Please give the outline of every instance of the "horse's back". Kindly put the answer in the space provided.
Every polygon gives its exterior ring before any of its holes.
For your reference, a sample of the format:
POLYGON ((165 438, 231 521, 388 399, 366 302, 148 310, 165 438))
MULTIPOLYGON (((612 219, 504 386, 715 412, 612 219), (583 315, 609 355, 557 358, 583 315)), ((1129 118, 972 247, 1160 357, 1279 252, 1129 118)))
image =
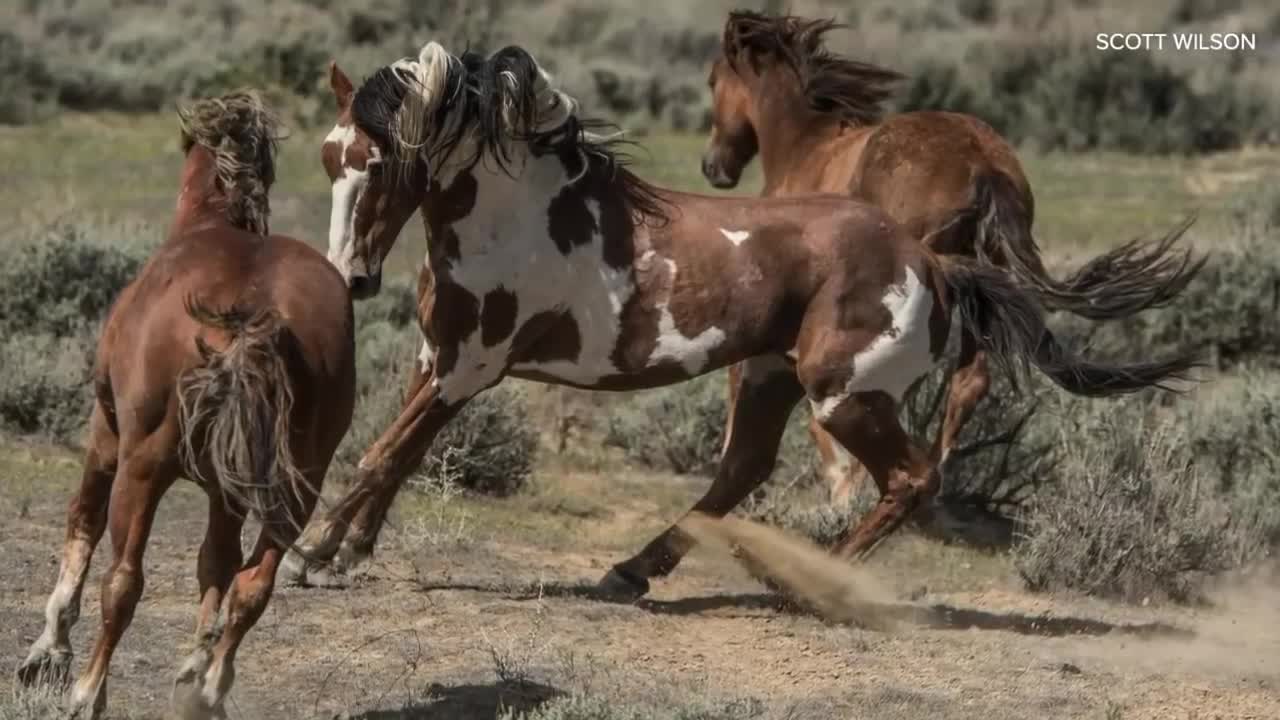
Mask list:
POLYGON ((225 227, 213 227, 172 238, 155 251, 139 274, 121 294, 104 326, 99 344, 96 377, 100 400, 116 404, 122 394, 146 409, 141 419, 146 425, 169 410, 173 390, 181 373, 204 362, 197 345, 197 338, 217 350, 231 342, 228 331, 203 324, 188 312, 192 302, 216 312, 236 308, 250 314, 264 310, 273 314, 294 350, 287 353, 297 381, 317 388, 348 379, 354 363, 352 310, 349 296, 342 278, 319 252, 292 237, 274 236, 268 238, 225 227))
POLYGON ((1030 185, 1012 147, 989 125, 975 116, 947 111, 919 111, 891 115, 870 134, 860 156, 852 192, 884 208, 898 221, 909 227, 916 236, 927 233, 973 201, 973 184, 983 175, 1004 175, 1023 197, 1023 203, 1030 211, 1032 204, 1030 185))

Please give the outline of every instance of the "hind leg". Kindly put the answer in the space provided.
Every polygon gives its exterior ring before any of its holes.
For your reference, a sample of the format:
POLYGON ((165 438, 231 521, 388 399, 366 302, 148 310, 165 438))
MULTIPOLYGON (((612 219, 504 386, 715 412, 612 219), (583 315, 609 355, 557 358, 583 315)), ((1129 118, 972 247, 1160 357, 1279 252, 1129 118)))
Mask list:
MULTIPOLYGON (((113 563, 103 578, 101 595, 102 627, 90 661, 73 688, 71 702, 72 716, 87 711, 90 717, 98 717, 106 706, 106 681, 113 653, 132 619, 143 588, 143 556, 160 499, 176 478, 178 472, 171 459, 175 457, 176 443, 170 433, 162 429, 139 443, 122 447, 119 471, 111 492, 108 520, 113 549, 113 563)), ((168 426, 177 427, 171 417, 168 426)))
POLYGON ((109 498, 116 472, 118 440, 110 427, 100 405, 96 404, 90 422, 89 440, 80 487, 69 503, 66 535, 57 583, 46 604, 44 629, 17 670, 18 681, 28 686, 47 681, 63 684, 68 680, 72 658, 69 632, 79 617, 82 593, 92 556, 105 528, 109 498))
MULTIPOLYGON (((185 720, 206 720, 226 717, 224 704, 235 678, 235 656, 244 638, 266 609, 274 590, 276 572, 288 544, 292 543, 298 533, 282 515, 268 519, 275 531, 262 530, 250 557, 231 582, 227 597, 226 622, 205 660, 183 666, 174 687, 173 703, 175 712, 185 720)), ((301 517, 305 517, 312 509, 308 506, 301 517)), ((314 498, 309 498, 308 505, 314 505, 314 498)))
POLYGON ((853 394, 837 406, 822 420, 823 427, 844 444, 869 472, 881 494, 879 502, 851 532, 847 532, 836 545, 833 552, 844 557, 867 554, 883 539, 903 523, 918 506, 932 498, 940 485, 938 472, 928 455, 902 428, 897 417, 897 403, 887 394, 879 392, 853 394))
MULTIPOLYGON (((222 523, 216 536, 212 522, 205 544, 212 548, 207 567, 202 547, 201 584, 210 583, 202 598, 198 635, 203 632, 202 645, 182 666, 175 681, 172 702, 175 713, 187 720, 206 720, 226 717, 224 704, 235 677, 234 659, 242 641, 264 612, 273 593, 277 571, 287 548, 299 535, 298 525, 312 513, 317 496, 307 492, 287 507, 279 507, 264 523, 250 558, 240 566, 239 523, 222 523), (226 620, 220 631, 213 628, 223 593, 226 597, 226 620)), ((327 461, 317 465, 321 469, 307 471, 307 484, 319 491, 328 465, 327 461)), ((315 463, 302 462, 302 467, 317 468, 315 463)))
POLYGON ((820 475, 828 485, 830 502, 834 505, 845 505, 859 490, 865 478, 865 468, 858 464, 845 447, 824 430, 816 417, 811 417, 809 431, 819 451, 820 463, 820 475))
MULTIPOLYGON (((760 356, 744 362, 728 442, 711 487, 690 511, 721 517, 734 508, 768 477, 773 470, 779 445, 790 413, 804 393, 789 363, 779 356, 760 356)), ((668 575, 692 547, 693 540, 676 526, 672 526, 652 541, 635 556, 615 566, 600 583, 601 590, 612 597, 634 599, 648 593, 649 578, 668 575)))
POLYGON ((193 686, 205 673, 212 658, 212 650, 219 633, 217 626, 224 598, 242 562, 240 535, 243 524, 242 518, 227 509, 220 494, 210 491, 209 524, 199 552, 197 572, 199 585, 200 603, 195 633, 195 647, 180 668, 175 684, 175 695, 179 694, 182 686, 193 686))
POLYGON ((990 385, 990 376, 986 354, 977 349, 976 341, 967 329, 962 335, 957 367, 950 380, 944 418, 931 455, 932 460, 941 465, 954 447, 961 430, 971 417, 977 406, 986 395, 990 385))

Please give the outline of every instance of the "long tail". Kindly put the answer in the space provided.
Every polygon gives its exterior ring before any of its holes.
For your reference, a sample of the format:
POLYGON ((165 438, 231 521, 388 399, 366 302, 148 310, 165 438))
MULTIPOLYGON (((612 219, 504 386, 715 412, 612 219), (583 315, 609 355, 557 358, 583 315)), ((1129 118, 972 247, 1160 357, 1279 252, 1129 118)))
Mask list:
POLYGON ((295 538, 305 519, 298 517, 306 481, 293 458, 290 446, 290 419, 294 396, 279 338, 282 330, 276 315, 268 311, 249 313, 237 308, 217 312, 189 299, 186 312, 201 324, 224 331, 231 340, 220 352, 198 338, 197 346, 204 362, 184 375, 178 390, 183 431, 182 447, 184 463, 192 478, 208 488, 219 488, 228 507, 237 514, 251 513, 262 521, 264 529, 281 539, 282 521, 292 527, 289 536, 295 538))
POLYGON ((1062 280, 1052 278, 1043 265, 1038 247, 1031 233, 1028 213, 1018 189, 1004 174, 986 174, 976 179, 974 203, 978 216, 975 250, 981 261, 1008 267, 1017 279, 1032 290, 1047 309, 1067 312, 1091 320, 1108 320, 1126 317, 1145 310, 1165 305, 1177 297, 1201 268, 1207 258, 1193 259, 1189 249, 1180 251, 1174 246, 1196 218, 1190 217, 1162 238, 1146 241, 1134 240, 1092 259, 1062 280))
POLYGON ((1108 397, 1154 388, 1177 392, 1170 381, 1191 381, 1190 371, 1202 364, 1194 351, 1162 360, 1112 365, 1085 359, 1061 344, 1046 325, 1044 309, 1033 292, 1022 286, 1002 268, 958 256, 934 256, 963 326, 973 334, 979 346, 1015 378, 1022 376, 1033 366, 1071 394, 1092 397, 1108 397))

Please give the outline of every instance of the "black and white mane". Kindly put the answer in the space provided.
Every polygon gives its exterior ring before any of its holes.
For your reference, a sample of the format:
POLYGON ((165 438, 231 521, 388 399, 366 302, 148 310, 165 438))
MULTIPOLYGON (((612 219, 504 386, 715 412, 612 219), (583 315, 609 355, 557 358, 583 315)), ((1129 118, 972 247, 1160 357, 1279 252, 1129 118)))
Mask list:
POLYGON ((352 104, 353 121, 385 152, 384 160, 408 179, 424 164, 429 175, 449 162, 466 167, 488 161, 510 176, 519 156, 517 145, 526 144, 531 155, 558 154, 574 179, 613 182, 628 199, 633 210, 643 216, 659 215, 662 201, 656 189, 626 169, 631 159, 620 147, 628 143, 616 134, 602 136, 595 131, 613 127, 609 123, 579 117, 577 100, 551 85, 550 79, 529 52, 517 46, 507 46, 488 56, 469 51, 455 57, 436 43, 429 43, 416 59, 404 59, 378 69, 357 89, 352 104))

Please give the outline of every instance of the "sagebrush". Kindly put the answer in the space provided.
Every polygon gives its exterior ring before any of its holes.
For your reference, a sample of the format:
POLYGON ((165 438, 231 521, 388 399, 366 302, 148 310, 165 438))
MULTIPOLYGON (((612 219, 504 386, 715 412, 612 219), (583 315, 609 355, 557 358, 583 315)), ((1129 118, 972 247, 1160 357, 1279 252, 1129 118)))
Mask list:
MULTIPOLYGON (((267 5, 240 0, 195 4, 146 0, 68 0, 56 3, 20 1, 0 8, 0 123, 29 122, 61 109, 159 111, 181 96, 217 93, 248 82, 298 100, 292 105, 297 121, 321 121, 329 114, 325 66, 334 57, 357 75, 416 51, 428 37, 451 47, 491 51, 511 42, 526 46, 590 110, 630 128, 705 129, 709 122, 709 96, 704 82, 728 11, 744 3, 716 0, 694 4, 666 0, 656 5, 582 0, 453 2, 445 0, 377 0, 353 5, 316 0, 278 0, 267 5), (218 31, 219 43, 192 44, 186 40, 218 31)), ((1109 148, 1136 152, 1211 151, 1255 141, 1274 141, 1276 91, 1262 53, 1235 53, 1226 61, 1189 64, 1170 53, 1101 53, 1092 48, 1092 27, 1142 27, 1207 31, 1257 27, 1274 20, 1261 0, 1233 5, 1186 1, 1170 12, 1157 4, 1141 9, 1017 0, 968 0, 954 6, 885 0, 850 5, 836 0, 813 0, 786 7, 774 2, 745 3, 748 7, 839 19, 851 27, 830 37, 832 48, 900 70, 911 78, 896 104, 899 109, 941 108, 973 112, 1019 142, 1069 149, 1109 148)))
POLYGON ((89 380, 100 326, 116 296, 144 263, 147 248, 159 235, 154 229, 129 225, 89 225, 61 224, 32 233, 14 246, 0 270, 0 281, 6 289, 0 297, 0 363, 0 430, 14 434, 39 437, 58 442, 77 442, 85 425, 93 402, 89 380))

